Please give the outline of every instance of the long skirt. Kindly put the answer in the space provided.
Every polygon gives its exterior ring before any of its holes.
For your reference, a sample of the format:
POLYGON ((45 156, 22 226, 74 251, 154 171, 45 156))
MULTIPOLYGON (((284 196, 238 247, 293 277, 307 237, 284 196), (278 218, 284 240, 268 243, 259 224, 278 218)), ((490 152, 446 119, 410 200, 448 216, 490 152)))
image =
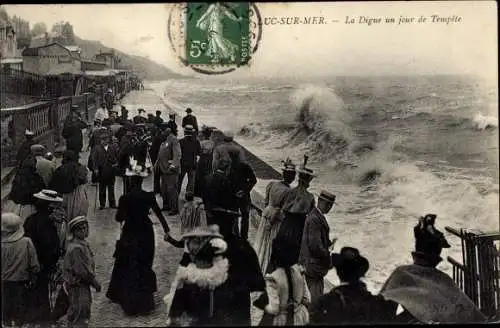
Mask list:
POLYGON ((91 306, 92 300, 91 293, 89 285, 74 285, 72 286, 68 286, 67 290, 68 292, 69 306, 67 314, 67 318, 70 325, 75 326, 88 326, 88 322, 90 318, 91 314, 91 306))
POLYGON ((79 185, 72 193, 63 194, 63 206, 65 207, 68 221, 69 221, 78 216, 87 216, 89 209, 89 203, 87 190, 85 185, 79 185))
MULTIPOLYGON (((276 237, 285 243, 286 243, 290 253, 294 259, 294 263, 298 263, 304 227, 305 222, 307 214, 305 213, 295 213, 285 212, 285 217, 278 230, 276 237)), ((276 268, 273 262, 268 268, 268 272, 273 272, 276 268)))
POLYGON ((155 272, 152 269, 154 254, 154 233, 152 225, 148 227, 142 227, 138 229, 135 227, 124 227, 121 239, 117 242, 116 249, 114 254, 115 260, 110 282, 106 297, 113 302, 120 304, 126 315, 146 314, 154 309, 154 303, 153 294, 157 289, 157 284, 155 272))
POLYGON ((41 272, 37 275, 37 279, 34 285, 29 291, 29 297, 27 302, 26 317, 26 321, 32 323, 46 323, 50 321, 51 317, 51 313, 49 297, 49 290, 50 274, 46 272, 41 272))
POLYGON ((271 254, 272 243, 276 236, 278 232, 281 222, 279 215, 279 209, 269 206, 263 211, 261 220, 258 227, 255 239, 254 245, 253 245, 258 258, 261 269, 263 274, 267 273, 266 269, 267 270, 271 254))
POLYGON ((26 287, 27 281, 2 281, 2 320, 5 325, 10 325, 13 320, 17 325, 21 326, 22 323, 24 323, 26 315, 26 305, 28 297, 28 290, 26 287))

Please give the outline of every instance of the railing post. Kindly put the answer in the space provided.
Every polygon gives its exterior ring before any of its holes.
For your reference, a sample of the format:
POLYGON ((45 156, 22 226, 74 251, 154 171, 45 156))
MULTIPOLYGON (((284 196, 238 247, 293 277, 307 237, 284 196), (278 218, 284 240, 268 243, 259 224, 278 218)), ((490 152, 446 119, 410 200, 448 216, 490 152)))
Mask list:
POLYGON ((87 123, 89 119, 89 114, 88 93, 84 93, 83 95, 84 99, 83 104, 84 102, 85 110, 85 114, 86 119, 87 123))

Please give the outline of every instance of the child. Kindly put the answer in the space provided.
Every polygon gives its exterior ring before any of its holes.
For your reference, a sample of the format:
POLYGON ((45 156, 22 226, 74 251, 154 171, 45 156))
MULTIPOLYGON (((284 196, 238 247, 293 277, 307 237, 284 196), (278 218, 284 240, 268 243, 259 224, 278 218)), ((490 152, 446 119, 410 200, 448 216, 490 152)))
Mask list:
POLYGON ((33 284, 36 273, 40 271, 40 266, 35 248, 31 239, 25 236, 21 218, 17 215, 13 213, 2 213, 1 218, 1 241, 2 263, 2 326, 21 326, 26 316, 27 305, 30 297, 30 286, 33 284))
POLYGON ((207 225, 205 212, 204 207, 202 201, 198 198, 195 199, 192 192, 187 192, 185 196, 185 202, 184 206, 181 211, 180 218, 181 222, 180 233, 183 234, 191 230, 196 227, 203 226, 207 225))
POLYGON ((67 318, 70 325, 80 325, 87 326, 91 313, 91 295, 90 286, 94 287, 98 293, 101 289, 101 284, 96 280, 95 271, 94 256, 86 239, 89 234, 89 227, 88 222, 84 216, 78 216, 69 222, 69 230, 73 237, 68 244, 63 266, 63 270, 64 288, 68 295, 69 303, 69 308, 67 314, 67 318))

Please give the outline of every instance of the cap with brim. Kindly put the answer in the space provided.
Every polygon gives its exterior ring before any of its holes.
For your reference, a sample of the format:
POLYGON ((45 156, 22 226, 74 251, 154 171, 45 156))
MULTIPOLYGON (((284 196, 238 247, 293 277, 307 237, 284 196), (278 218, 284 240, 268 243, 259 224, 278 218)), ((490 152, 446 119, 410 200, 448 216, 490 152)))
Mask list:
POLYGON ((1 229, 2 233, 2 237, 1 242, 4 243, 14 242, 20 239, 24 236, 24 230, 22 220, 19 216, 13 213, 3 213, 2 216, 1 229))
POLYGON ((28 129, 25 130, 25 135, 28 136, 32 136, 35 134, 33 132, 28 129))
POLYGON ((74 218, 68 223, 68 227, 69 231, 71 231, 78 225, 84 223, 88 223, 88 221, 86 217, 84 216, 78 216, 74 218))
POLYGON ((223 238, 223 237, 218 231, 218 227, 213 226, 211 227, 197 227, 181 236, 182 239, 186 239, 196 237, 208 237, 219 238, 223 238))
POLYGON ((112 92, 112 89, 108 89, 107 92, 110 93, 112 92))
POLYGON ((45 189, 33 195, 36 198, 47 201, 58 202, 62 202, 63 200, 57 192, 53 190, 51 190, 45 189))
POLYGON ((192 111, 192 109, 191 108, 187 108, 186 111, 187 113, 191 113, 192 111))
POLYGON ((324 200, 330 203, 335 203, 336 197, 337 196, 327 191, 324 190, 320 192, 319 198, 324 200))
POLYGON ((347 274, 355 276, 359 278, 363 276, 368 271, 369 267, 369 261, 365 257, 361 256, 358 249, 351 247, 343 247, 340 253, 332 253, 331 256, 332 264, 336 269, 341 270, 347 273, 347 274))
POLYGON ((30 146, 30 149, 34 156, 40 156, 46 153, 46 149, 43 145, 37 144, 30 146))

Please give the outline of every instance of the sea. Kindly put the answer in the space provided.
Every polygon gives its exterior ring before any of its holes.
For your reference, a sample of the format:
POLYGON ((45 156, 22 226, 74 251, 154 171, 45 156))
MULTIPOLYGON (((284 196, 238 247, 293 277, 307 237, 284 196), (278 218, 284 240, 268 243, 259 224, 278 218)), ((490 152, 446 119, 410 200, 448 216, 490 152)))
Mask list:
MULTIPOLYGON (((309 190, 317 195, 324 189, 337 194, 337 205, 327 216, 331 237, 337 237, 336 252, 345 246, 357 247, 371 264, 364 280, 371 291, 377 293, 396 266, 412 263, 411 252, 414 247, 413 229, 420 216, 430 213, 437 214, 436 227, 445 233, 452 248, 443 250, 439 268, 451 275, 451 265, 445 260, 448 255, 462 261, 460 239, 445 232, 445 226, 490 232, 499 230, 499 166, 498 93, 496 84, 467 76, 387 76, 383 77, 336 77, 298 80, 276 79, 237 79, 224 78, 174 79, 149 84, 172 109, 183 115, 186 107, 191 107, 199 123, 234 132, 237 141, 275 168, 280 171, 281 161, 289 157, 300 166, 306 153, 309 157, 308 165, 317 174, 309 190)), ((331 270, 326 277, 334 284, 339 282, 335 270, 331 270)), ((263 195, 267 181, 259 181, 256 188, 263 195)))

